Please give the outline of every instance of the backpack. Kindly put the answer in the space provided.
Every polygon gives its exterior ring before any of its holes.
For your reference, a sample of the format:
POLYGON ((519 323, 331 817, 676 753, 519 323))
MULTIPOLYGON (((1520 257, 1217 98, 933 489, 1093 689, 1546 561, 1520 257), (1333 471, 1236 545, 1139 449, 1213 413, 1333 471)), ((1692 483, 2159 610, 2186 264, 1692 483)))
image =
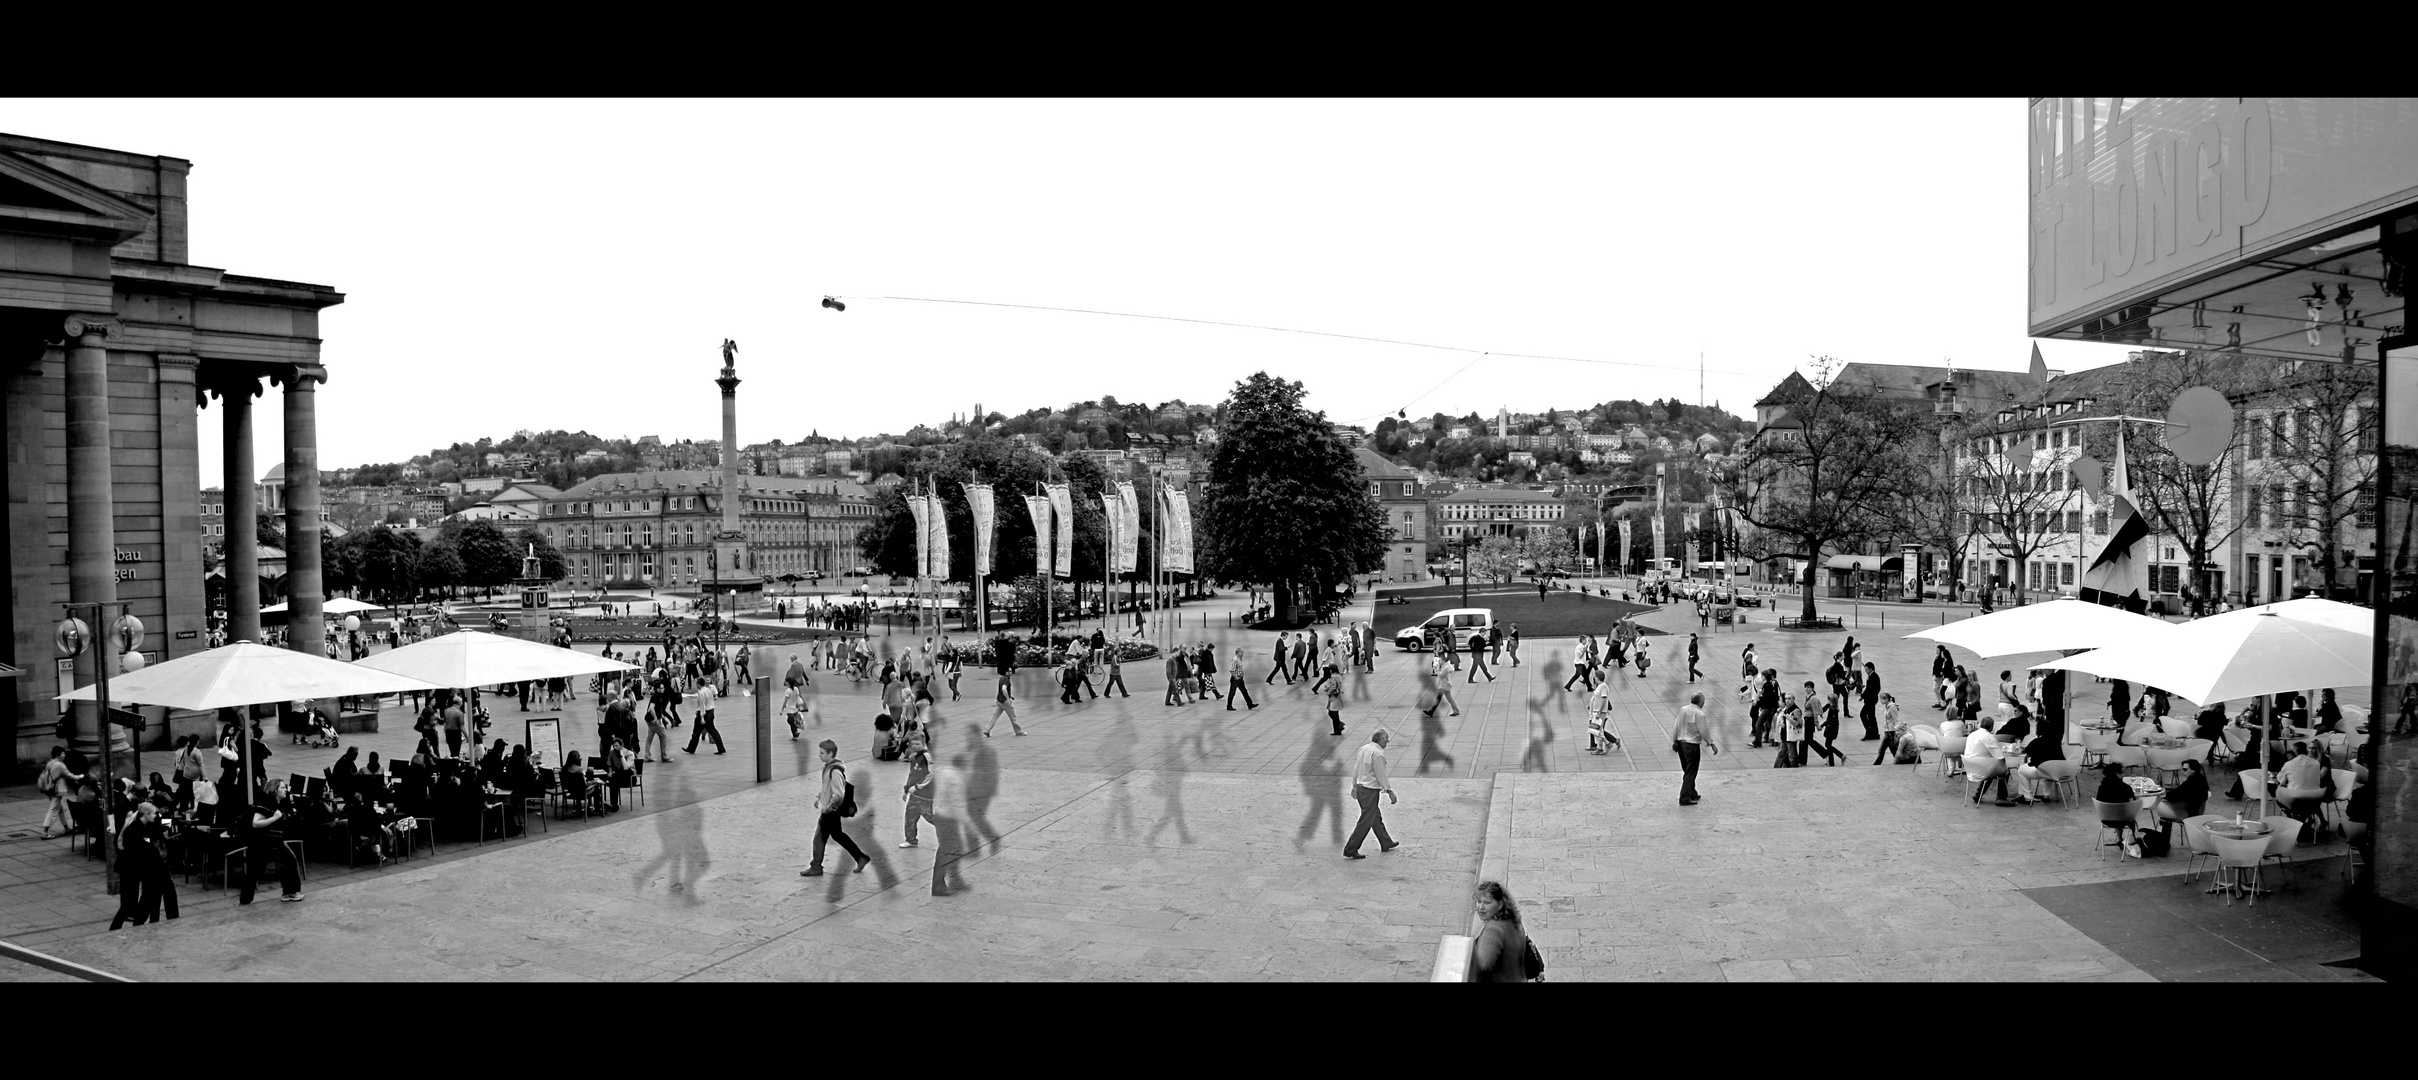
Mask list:
POLYGON ((848 780, 843 771, 843 781, 844 787, 843 794, 837 806, 832 811, 843 817, 854 817, 858 809, 854 794, 854 788, 852 780, 848 780))
POLYGON ((2140 844, 2143 857, 2166 857, 2170 851, 2170 840, 2167 834, 2161 831, 2142 831, 2140 835, 2140 844))

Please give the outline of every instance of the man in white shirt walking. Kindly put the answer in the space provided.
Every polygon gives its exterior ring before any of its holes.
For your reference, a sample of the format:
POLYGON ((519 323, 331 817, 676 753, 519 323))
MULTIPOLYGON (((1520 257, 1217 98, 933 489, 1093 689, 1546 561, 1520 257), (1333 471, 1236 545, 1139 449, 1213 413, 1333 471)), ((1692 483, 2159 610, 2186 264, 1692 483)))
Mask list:
POLYGON ((1382 793, 1387 799, 1399 803, 1391 787, 1385 751, 1391 735, 1381 727, 1371 735, 1371 742, 1359 748, 1355 764, 1353 794, 1360 806, 1360 816, 1345 845, 1344 854, 1345 859, 1363 859, 1358 849, 1373 828, 1383 853, 1401 846, 1391 838, 1383 822, 1378 796, 1382 793))

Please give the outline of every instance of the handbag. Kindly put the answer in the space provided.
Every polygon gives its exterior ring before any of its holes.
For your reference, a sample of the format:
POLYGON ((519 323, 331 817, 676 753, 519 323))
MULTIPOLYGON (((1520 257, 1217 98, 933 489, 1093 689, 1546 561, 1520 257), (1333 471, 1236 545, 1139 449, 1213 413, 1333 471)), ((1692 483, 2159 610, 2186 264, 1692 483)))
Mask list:
POLYGON ((1546 968, 1545 960, 1532 940, 1524 940, 1523 973, 1529 981, 1541 981, 1546 968))

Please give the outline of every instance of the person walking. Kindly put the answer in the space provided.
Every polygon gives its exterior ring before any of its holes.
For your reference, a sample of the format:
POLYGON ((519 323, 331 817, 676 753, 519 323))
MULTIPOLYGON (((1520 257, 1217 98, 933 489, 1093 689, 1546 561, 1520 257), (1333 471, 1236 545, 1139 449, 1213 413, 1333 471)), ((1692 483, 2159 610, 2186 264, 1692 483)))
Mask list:
POLYGON ((1679 759, 1683 778, 1679 798, 1680 806, 1696 804, 1701 799, 1695 783, 1703 752, 1708 751, 1717 756, 1720 751, 1710 734, 1705 719, 1703 692, 1693 692, 1687 705, 1681 708, 1673 733, 1673 749, 1679 759))
POLYGON ((1469 981, 1479 983, 1516 983, 1532 981, 1527 969, 1527 956, 1533 947, 1520 921, 1518 909, 1501 884, 1490 880, 1479 883, 1473 905, 1476 927, 1472 946, 1469 981))
POLYGON ((963 667, 962 659, 956 650, 952 649, 948 652, 945 664, 945 670, 952 703, 960 699, 959 681, 962 675, 963 667))
POLYGON ((1055 674, 1061 686, 1061 692, 1058 699, 1060 704, 1080 704, 1080 699, 1077 695, 1077 688, 1079 684, 1079 659, 1070 655, 1058 668, 1055 674))
POLYGON ((1374 830, 1382 852, 1389 852, 1400 846, 1390 835, 1384 824, 1378 798, 1381 792, 1389 801, 1399 803, 1391 785, 1385 753, 1391 736, 1382 726, 1372 733, 1370 742, 1359 749, 1355 763, 1353 793, 1361 808, 1360 816, 1345 845, 1343 854, 1346 859, 1366 858, 1359 850, 1366 836, 1374 830))
POLYGON ((1688 682, 1693 683, 1700 677, 1699 662, 1699 638, 1697 633, 1690 633, 1687 656, 1687 672, 1688 682))
POLYGON ((990 737, 1000 717, 1005 716, 1010 722, 1015 735, 1022 736, 1027 733, 1018 720, 1010 678, 1003 677, 998 680, 996 695, 996 705, 993 717, 983 731, 985 738, 990 737))
POLYGON ((1632 647, 1636 669, 1636 676, 1640 678, 1646 678, 1650 662, 1649 648, 1651 639, 1640 637, 1635 640, 1632 647))
POLYGON ((710 737, 715 747, 715 754, 720 755, 727 751, 715 723, 715 694, 712 686, 700 687, 691 699, 691 705, 694 722, 689 740, 683 751, 693 755, 702 739, 710 737))
POLYGON ((1781 702, 1776 669, 1765 669, 1759 675, 1755 690, 1755 704, 1753 708, 1751 732, 1752 738, 1750 749, 1758 749, 1768 741, 1774 741, 1772 737, 1781 702))
POLYGON ((1835 743, 1842 721, 1842 715, 1848 706, 1848 700, 1843 693, 1833 693, 1824 699, 1820 732, 1823 742, 1823 753, 1829 766, 1835 766, 1845 759, 1844 752, 1837 749, 1835 743))
MULTIPOLYGON (((1123 697, 1130 698, 1130 693, 1123 682, 1120 649, 1113 646, 1102 651, 1103 660, 1107 675, 1100 692, 1103 696, 1111 689, 1123 697)), ((954 679, 951 686, 954 690, 954 679)), ((1237 666, 1239 672, 1239 660, 1237 666)))
POLYGON ((1864 730, 1863 741, 1875 741, 1881 738, 1878 722, 1878 704, 1882 695, 1881 682, 1874 664, 1866 661, 1862 666, 1863 677, 1860 681, 1860 717, 1864 730))
POLYGON ((1589 635, 1582 633, 1579 637, 1575 650, 1573 663, 1574 669, 1572 676, 1566 680, 1562 690, 1567 693, 1573 685, 1592 686, 1591 672, 1596 660, 1596 646, 1593 638, 1589 635))
POLYGON ((855 872, 862 873, 871 860, 845 832, 844 821, 855 812, 851 788, 835 742, 826 738, 819 745, 821 761, 820 781, 814 803, 817 814, 817 823, 812 842, 812 860, 808 869, 800 872, 801 877, 824 876, 823 865, 827 842, 834 840, 856 861, 855 872))
POLYGON ((954 849, 947 824, 935 815, 934 778, 928 743, 920 733, 910 745, 907 757, 909 771, 902 793, 905 810, 902 842, 897 846, 903 849, 919 847, 918 821, 927 821, 932 825, 944 849, 954 849))
POLYGON ((1487 660, 1491 640, 1483 628, 1474 631, 1470 642, 1471 668, 1467 681, 1473 683, 1479 674, 1484 674, 1490 682, 1497 678, 1488 667, 1487 660))
POLYGON ((1932 706, 1935 710, 1944 710, 1949 702, 1956 673, 1956 666, 1946 645, 1938 645, 1931 667, 1931 675, 1936 689, 1935 700, 1932 706))
POLYGON ((1515 668, 1520 666, 1519 650, 1520 640, 1520 633, 1516 623, 1510 623, 1507 632, 1506 650, 1511 659, 1511 666, 1515 668))
POLYGON ((1750 643, 1743 648, 1741 654, 1740 697, 1747 698, 1760 672, 1753 645, 1750 643))
POLYGON ((243 869, 239 877, 239 905, 248 905, 253 901, 259 859, 264 853, 278 863, 283 902, 300 902, 303 898, 298 869, 284 841, 284 830, 280 827, 287 817, 278 805, 281 792, 279 782, 271 781, 257 790, 257 799, 249 814, 239 813, 232 815, 241 827, 236 838, 236 849, 246 852, 246 856, 235 861, 243 869))
POLYGON ((1460 716, 1461 712, 1450 690, 1450 681, 1445 669, 1444 658, 1440 655, 1431 655, 1429 662, 1428 680, 1437 692, 1437 701, 1424 712, 1432 716, 1436 706, 1449 705, 1453 716, 1460 716))
POLYGON ((464 704, 467 696, 465 692, 457 690, 447 708, 442 711, 441 719, 450 757, 460 758, 467 719, 464 704))
POLYGON ((1311 668, 1310 659, 1312 632, 1305 630, 1296 634, 1292 647, 1293 677, 1307 679, 1311 678, 1311 668))
POLYGON ((1502 666, 1504 647, 1503 634, 1502 630, 1498 629, 1488 638, 1492 652, 1490 659, 1493 666, 1498 667, 1502 666))
POLYGON ((1376 646, 1374 628, 1370 623, 1364 622, 1359 624, 1360 644, 1360 658, 1365 672, 1373 673, 1375 669, 1376 646))
POLYGON ((120 930, 130 919, 138 927, 147 921, 143 914, 149 885, 154 879, 152 864, 165 862, 155 832, 156 806, 145 800, 136 806, 118 837, 118 868, 121 902, 110 924, 110 931, 120 930))
POLYGON ((1226 701, 1226 711, 1234 711, 1234 699, 1239 696, 1250 709, 1256 709, 1256 703, 1249 693, 1244 675, 1244 656, 1242 648, 1238 645, 1233 649, 1226 701))
POLYGON ((1343 704, 1343 689, 1340 679, 1332 679, 1329 683, 1326 693, 1325 707, 1332 725, 1332 735, 1339 737, 1344 734, 1344 725, 1340 718, 1340 714, 1343 704))
POLYGON ((1283 675, 1289 687, 1293 681, 1291 673, 1287 663, 1289 634, 1279 630, 1275 643, 1272 660, 1272 666, 1263 684, 1271 686, 1278 676, 1283 675))
POLYGON ((1217 671, 1213 648, 1206 643, 1198 643, 1195 648, 1197 658, 1194 668, 1198 682, 1198 694, 1203 699, 1214 698, 1223 699, 1224 695, 1217 690, 1214 684, 1214 676, 1217 671))
POLYGON ((1186 694, 1187 673, 1180 649, 1170 648, 1163 662, 1166 685, 1163 706, 1173 706, 1190 703, 1190 699, 1186 694))
POLYGON ((49 761, 45 763, 37 781, 37 792, 48 800, 49 804, 41 824, 42 838, 46 840, 53 838, 54 821, 65 833, 75 832, 75 822, 68 803, 69 790, 64 778, 71 772, 65 759, 68 752, 66 746, 54 745, 49 761))

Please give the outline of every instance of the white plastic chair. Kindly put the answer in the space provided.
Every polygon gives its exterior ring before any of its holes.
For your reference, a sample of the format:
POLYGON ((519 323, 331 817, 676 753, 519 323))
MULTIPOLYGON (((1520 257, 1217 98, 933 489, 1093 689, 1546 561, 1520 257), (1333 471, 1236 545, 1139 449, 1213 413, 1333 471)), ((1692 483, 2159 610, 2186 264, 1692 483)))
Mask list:
POLYGON ((2253 907, 2261 881, 2261 870, 2267 848, 2266 838, 2234 838, 2209 834, 2217 854, 2220 887, 2226 890, 2227 906, 2231 905, 2236 891, 2246 893, 2253 907))
POLYGON ((2187 751, 2181 748, 2171 749, 2151 747, 2145 749, 2147 768, 2151 777, 2164 786, 2179 782, 2184 769, 2184 763, 2188 758, 2187 751))
POLYGON ((1941 756, 1939 760, 1940 777, 1944 780, 1963 774, 1962 758, 1969 740, 1963 736, 1940 739, 1941 756))
POLYGON ((2041 775, 2057 793, 2063 808, 2070 809, 2079 799, 2079 777, 2082 767, 2070 759, 2057 759, 2043 762, 2037 768, 2041 775))
POLYGON ((2137 834, 2138 828, 2135 815, 2138 805, 2136 800, 2128 800, 2118 804, 2093 799, 2098 812, 2098 829, 2093 838, 2094 845, 2103 848, 2122 848, 2125 833, 2130 832, 2137 834), (2113 833, 2116 837, 2115 842, 2100 845, 2096 838, 2101 833, 2113 833))
POLYGON ((2337 825, 2348 826, 2347 803, 2358 783, 2356 773, 2347 769, 2330 770, 2334 795, 2324 800, 2320 811, 2330 806, 2338 816, 2337 825))
POLYGON ((2186 740, 2182 748, 2186 760, 2197 761, 2201 763, 2204 773, 2214 767, 2213 756, 2215 745, 2213 740, 2194 738, 2186 740))
POLYGON ((2083 767, 2090 767, 2104 761, 2113 742, 2110 732, 2086 729, 2082 733, 2084 751, 2080 763, 2083 767))
POLYGON ((2184 717, 2170 716, 2158 722, 2159 730, 2167 736, 2178 739, 2189 739, 2193 734, 2196 726, 2193 719, 2184 717))
POLYGON ((2239 780, 2243 793, 2242 802, 2257 804, 2257 816, 2263 818, 2273 802, 2269 791, 2270 777, 2265 769, 2247 769, 2240 772, 2239 780))
POLYGON ((2118 744, 2110 747, 2107 752, 2108 761, 2119 766, 2124 772, 2147 772, 2149 762, 2148 748, 2143 746, 2118 744))
POLYGON ((2189 856, 2187 863, 2186 882, 2194 880, 2198 860, 2205 858, 2212 860, 2218 858, 2213 835, 2208 833, 2206 827, 2212 821, 2220 820, 2221 815, 2205 814, 2188 818, 2184 821, 2182 834, 2189 856))
POLYGON ((2261 861, 2272 859, 2277 862, 2280 870, 2283 864, 2289 862, 2291 854, 2297 846, 2302 822, 2287 815, 2275 815, 2261 818, 2271 831, 2264 839, 2266 846, 2261 861))
POLYGON ((2223 730, 2223 740, 2228 756, 2238 755, 2248 748, 2252 733, 2251 729, 2229 723, 2223 730))
POLYGON ((1999 776, 2005 769, 2005 761, 1984 751, 1979 754, 1969 754, 1964 756, 1961 761, 1971 794, 1968 801, 1977 807, 1983 785, 1999 776))

